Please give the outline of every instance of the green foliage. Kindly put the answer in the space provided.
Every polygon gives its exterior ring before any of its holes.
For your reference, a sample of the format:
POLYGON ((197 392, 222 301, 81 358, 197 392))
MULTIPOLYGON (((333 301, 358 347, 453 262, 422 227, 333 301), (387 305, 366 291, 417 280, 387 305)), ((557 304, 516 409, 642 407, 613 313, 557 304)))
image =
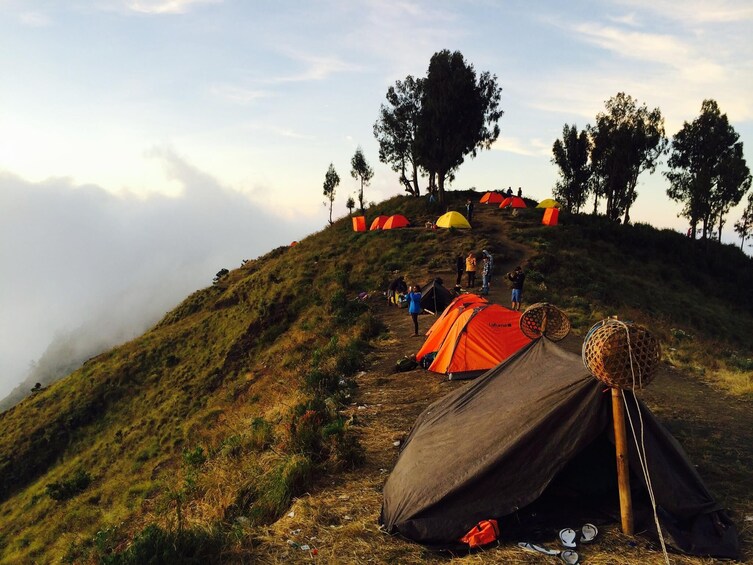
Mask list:
POLYGON ((198 468, 206 462, 207 457, 202 446, 197 446, 193 449, 184 449, 182 453, 182 458, 184 465, 194 468, 198 468))
POLYGON ((667 144, 664 129, 664 121, 659 107, 649 111, 645 104, 641 106, 629 95, 621 92, 605 102, 605 111, 596 115, 596 124, 588 130, 594 145, 591 154, 594 188, 598 196, 606 199, 606 218, 616 221, 624 214, 624 223, 630 223, 629 211, 637 195, 635 190, 639 174, 645 170, 653 172, 667 144))
POLYGON ((124 551, 110 555, 101 555, 101 563, 105 565, 192 564, 200 565, 218 563, 223 563, 222 555, 223 537, 219 528, 208 530, 196 528, 173 531, 164 530, 155 524, 151 524, 135 537, 131 545, 124 551))
POLYGON ((589 190, 589 184, 592 172, 588 162, 591 145, 587 132, 584 130, 578 133, 576 125, 569 126, 565 124, 563 128, 563 138, 555 141, 553 148, 553 155, 552 162, 558 166, 560 178, 553 190, 553 196, 562 203, 565 210, 577 213, 585 203, 589 190))
POLYGON ((274 432, 271 423, 261 417, 255 417, 251 423, 251 428, 250 443, 252 447, 258 450, 262 450, 273 444, 274 440, 274 432))
POLYGON ((51 483, 46 486, 46 492, 53 500, 60 501, 67 500, 81 493, 89 486, 92 481, 92 477, 86 470, 79 468, 70 476, 60 481, 51 483))
POLYGON ((682 215, 690 220, 694 236, 697 223, 701 222, 703 239, 710 235, 718 222, 720 240, 725 215, 731 207, 738 204, 751 185, 751 176, 743 155, 743 143, 739 141, 739 135, 729 123, 726 114, 722 114, 716 101, 708 99, 703 101, 700 115, 691 123, 686 122, 681 130, 674 136, 668 163, 670 170, 664 174, 671 183, 667 191, 669 197, 683 204, 682 215))
POLYGON ((475 157, 479 149, 488 149, 499 136, 500 130, 497 123, 503 113, 499 108, 501 89, 497 84, 496 77, 486 72, 481 73, 478 78, 472 64, 467 63, 459 51, 444 50, 434 54, 430 61, 426 79, 422 83, 421 109, 415 135, 415 142, 418 161, 423 168, 437 176, 440 204, 445 202, 444 183, 463 162, 467 154, 475 157))

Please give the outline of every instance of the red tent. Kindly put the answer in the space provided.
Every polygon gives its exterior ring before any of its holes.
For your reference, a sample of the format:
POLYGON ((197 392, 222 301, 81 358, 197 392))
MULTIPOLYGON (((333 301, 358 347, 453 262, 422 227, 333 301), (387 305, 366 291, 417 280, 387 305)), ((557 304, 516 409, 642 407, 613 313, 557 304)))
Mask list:
POLYGON ((519 328, 520 313, 495 304, 475 304, 463 309, 447 332, 429 369, 434 372, 447 374, 450 379, 474 378, 502 362, 531 341, 519 328))
POLYGON ((366 223, 365 225, 366 220, 364 216, 356 216, 352 218, 353 231, 359 232, 362 231, 366 231, 366 223))
POLYGON ((381 228, 385 230, 406 227, 410 225, 409 221, 405 216, 398 214, 389 217, 381 228))
POLYGON ((542 224, 546 225, 553 226, 558 224, 558 218, 559 210, 556 208, 546 208, 542 221, 542 224))
POLYGON ((370 227, 370 231, 382 229, 385 223, 388 219, 388 216, 382 215, 378 215, 373 221, 370 227))
POLYGON ((490 204, 494 204, 501 203, 504 198, 500 193, 494 192, 487 192, 480 198, 480 203, 490 204))
POLYGON ((501 203, 499 207, 502 208, 510 207, 513 208, 525 208, 527 207, 523 199, 514 195, 513 197, 508 197, 504 199, 501 203))
POLYGON ((478 295, 472 294, 462 294, 457 297, 449 304, 427 332, 427 339, 419 351, 416 355, 416 360, 420 362, 423 357, 427 354, 437 351, 441 345, 450 329, 460 314, 469 308, 488 303, 486 299, 478 295))

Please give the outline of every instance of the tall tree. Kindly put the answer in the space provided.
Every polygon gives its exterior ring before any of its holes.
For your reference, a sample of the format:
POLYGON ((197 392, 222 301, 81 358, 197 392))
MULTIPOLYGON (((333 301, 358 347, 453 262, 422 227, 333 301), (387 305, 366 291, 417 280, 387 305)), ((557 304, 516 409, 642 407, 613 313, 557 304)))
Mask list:
POLYGON ((346 207, 349 211, 349 216, 352 216, 352 210, 353 210, 355 206, 355 202, 352 196, 349 196, 346 202, 346 207))
POLYGON ((398 173, 406 192, 415 196, 420 194, 418 181, 419 171, 415 140, 418 121, 421 110, 421 101, 424 79, 416 79, 408 74, 404 81, 396 81, 395 85, 389 87, 386 96, 389 105, 381 105, 378 119, 373 127, 374 134, 379 143, 379 160, 391 166, 392 170, 398 173))
POLYGON ((360 181, 360 188, 358 196, 361 213, 365 214, 364 198, 363 193, 364 187, 369 185, 369 183, 373 176, 373 170, 367 162, 363 154, 361 147, 359 146, 351 160, 352 169, 351 174, 352 177, 360 181))
POLYGON ((746 239, 750 238, 753 234, 753 191, 748 194, 747 204, 740 219, 734 225, 735 230, 741 238, 740 248, 743 250, 746 239))
POLYGON ((702 239, 713 235, 714 229, 718 224, 717 236, 721 239, 722 228, 729 209, 740 201, 751 185, 751 176, 743 155, 743 143, 739 141, 739 136, 730 124, 726 115, 721 113, 716 100, 703 100, 700 115, 691 123, 685 122, 682 128, 673 138, 668 164, 671 169, 664 174, 671 183, 667 193, 670 198, 684 204, 681 215, 689 219, 694 239, 698 223, 702 224, 702 239))
POLYGON ((555 197, 562 202, 564 209, 577 213, 584 204, 588 193, 591 170, 588 162, 591 145, 588 135, 585 130, 579 133, 575 124, 571 126, 564 124, 562 139, 556 140, 553 146, 553 157, 552 162, 559 167, 561 179, 557 182, 553 192, 555 197))
POLYGON ((444 182, 463 162, 466 155, 476 156, 479 149, 488 149, 499 136, 500 130, 497 123, 503 113, 499 108, 501 89, 497 84, 496 76, 483 72, 478 78, 472 65, 467 63, 459 51, 442 50, 432 56, 423 86, 420 112, 415 140, 419 166, 436 175, 439 203, 444 203, 444 182))
POLYGON ((325 180, 323 184, 323 193, 326 199, 325 206, 327 205, 327 200, 329 203, 329 222, 332 226, 332 210, 335 197, 335 191, 340 182, 340 178, 331 162, 325 176, 325 180))
POLYGON ((658 107, 650 111, 645 104, 638 106, 637 101, 627 94, 621 92, 604 103, 606 111, 596 116, 596 124, 589 131, 593 146, 591 156, 596 196, 603 195, 606 199, 606 216, 613 220, 617 220, 624 214, 624 223, 630 223, 629 211, 637 196, 636 190, 637 180, 640 173, 646 170, 653 173, 667 144, 664 128, 664 120, 658 107))

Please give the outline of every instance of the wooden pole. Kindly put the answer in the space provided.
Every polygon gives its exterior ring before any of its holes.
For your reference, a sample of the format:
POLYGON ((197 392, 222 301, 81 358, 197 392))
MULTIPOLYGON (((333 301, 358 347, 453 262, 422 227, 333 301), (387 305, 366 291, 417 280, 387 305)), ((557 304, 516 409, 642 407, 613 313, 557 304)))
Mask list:
POLYGON ((622 530, 624 534, 633 536, 634 532, 632 502, 630 488, 628 457, 628 449, 623 398, 623 390, 614 386, 611 390, 612 394, 612 407, 614 427, 618 484, 619 488, 620 509, 622 530))

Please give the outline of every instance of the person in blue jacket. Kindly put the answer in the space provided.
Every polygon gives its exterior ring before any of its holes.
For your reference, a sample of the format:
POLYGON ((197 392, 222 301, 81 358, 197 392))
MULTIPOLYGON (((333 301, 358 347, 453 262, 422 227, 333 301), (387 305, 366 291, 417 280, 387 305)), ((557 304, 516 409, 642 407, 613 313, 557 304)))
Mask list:
POLYGON ((422 308, 420 304, 421 297, 422 295, 418 286, 417 285, 413 285, 406 297, 409 303, 409 313, 412 318, 414 326, 414 336, 418 336, 418 315, 422 312, 422 308))

